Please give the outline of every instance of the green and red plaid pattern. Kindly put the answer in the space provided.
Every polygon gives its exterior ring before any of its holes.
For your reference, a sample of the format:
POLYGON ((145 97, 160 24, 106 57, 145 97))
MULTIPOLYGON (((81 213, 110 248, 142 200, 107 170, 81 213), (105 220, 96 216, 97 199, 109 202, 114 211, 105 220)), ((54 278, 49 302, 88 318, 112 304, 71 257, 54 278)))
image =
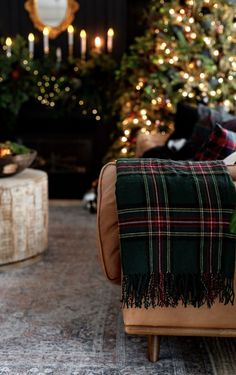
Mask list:
POLYGON ((216 124, 214 129, 210 135, 207 141, 202 147, 195 155, 194 160, 200 161, 213 160, 220 160, 225 158, 235 151, 236 151, 236 133, 232 131, 225 129, 218 124, 216 124))
POLYGON ((233 289, 233 279, 235 263, 235 236, 230 231, 230 221, 236 206, 236 196, 235 187, 225 165, 222 161, 197 162, 189 161, 178 161, 154 159, 119 159, 117 163, 117 173, 116 194, 119 224, 123 278, 123 293, 122 300, 125 306, 145 307, 166 306, 176 306, 181 300, 184 305, 191 304, 198 307, 205 303, 210 307, 218 296, 222 303, 233 303, 234 294, 233 289))

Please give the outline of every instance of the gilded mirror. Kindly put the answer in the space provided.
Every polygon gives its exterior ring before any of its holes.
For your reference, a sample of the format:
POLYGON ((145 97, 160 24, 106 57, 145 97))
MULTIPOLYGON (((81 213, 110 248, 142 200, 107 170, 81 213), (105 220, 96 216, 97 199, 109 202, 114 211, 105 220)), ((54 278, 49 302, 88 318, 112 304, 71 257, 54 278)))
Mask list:
POLYGON ((55 38, 62 32, 67 29, 68 26, 73 23, 74 17, 79 8, 79 3, 75 0, 26 0, 25 4, 25 8, 29 13, 29 15, 34 25, 38 30, 43 31, 44 27, 48 27, 50 31, 49 36, 51 38, 55 38))

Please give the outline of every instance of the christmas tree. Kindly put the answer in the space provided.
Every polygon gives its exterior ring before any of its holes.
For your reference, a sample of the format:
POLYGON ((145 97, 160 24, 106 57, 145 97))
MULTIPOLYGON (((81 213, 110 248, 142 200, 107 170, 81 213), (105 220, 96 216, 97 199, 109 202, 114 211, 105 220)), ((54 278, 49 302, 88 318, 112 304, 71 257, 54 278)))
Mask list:
POLYGON ((107 159, 134 156, 135 144, 137 133, 172 132, 174 128, 174 117, 177 103, 183 100, 196 104, 203 103, 212 106, 222 106, 229 112, 236 113, 236 0, 163 0, 159 1, 151 0, 147 18, 147 29, 145 35, 137 38, 128 55, 124 56, 119 73, 119 97, 117 101, 117 108, 120 114, 119 131, 119 136, 112 146, 107 159))

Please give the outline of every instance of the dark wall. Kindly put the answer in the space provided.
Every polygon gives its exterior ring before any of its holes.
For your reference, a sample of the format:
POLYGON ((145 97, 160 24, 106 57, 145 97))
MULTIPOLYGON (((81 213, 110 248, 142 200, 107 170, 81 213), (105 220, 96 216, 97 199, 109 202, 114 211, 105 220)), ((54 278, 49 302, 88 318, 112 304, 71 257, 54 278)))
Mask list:
MULTIPOLYGON (((148 1, 140 0, 79 0, 80 8, 73 23, 76 29, 75 42, 75 55, 78 56, 79 52, 79 31, 83 28, 87 31, 89 42, 93 41, 95 35, 98 34, 105 38, 107 29, 112 26, 115 30, 114 49, 114 53, 116 57, 120 57, 123 52, 127 49, 128 45, 136 34, 140 32, 140 21, 142 14, 142 8, 148 1)), ((35 29, 28 15, 28 13, 24 8, 25 0, 0 0, 0 36, 4 37, 9 36, 13 37, 17 34, 20 34, 26 38, 30 32, 34 33, 36 37, 35 53, 39 55, 42 54, 43 46, 43 41, 42 34, 35 29)), ((63 53, 67 55, 67 33, 63 32, 57 39, 49 42, 55 47, 60 46, 63 48, 63 53)))
POLYGON ((136 36, 143 35, 145 31, 146 22, 145 15, 148 9, 148 7, 150 0, 127 0, 127 13, 126 34, 126 43, 127 47, 132 44, 136 36))

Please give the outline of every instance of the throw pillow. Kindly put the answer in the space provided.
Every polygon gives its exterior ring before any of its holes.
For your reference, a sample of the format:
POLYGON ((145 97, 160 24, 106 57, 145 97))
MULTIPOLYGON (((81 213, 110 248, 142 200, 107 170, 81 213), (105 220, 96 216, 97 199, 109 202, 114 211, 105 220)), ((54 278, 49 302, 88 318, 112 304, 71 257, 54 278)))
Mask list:
POLYGON ((207 141, 217 122, 221 122, 222 118, 222 116, 220 112, 216 110, 200 104, 198 107, 199 119, 199 120, 195 125, 192 135, 190 139, 191 142, 196 145, 196 149, 198 149, 207 141))
POLYGON ((197 107, 185 102, 179 102, 177 105, 175 117, 175 130, 171 136, 170 139, 178 139, 183 138, 187 139, 191 136, 193 129, 195 125, 198 120, 198 109, 197 107))
POLYGON ((204 144, 207 140, 209 136, 214 128, 214 124, 212 121, 211 115, 209 111, 209 114, 205 117, 201 119, 197 122, 195 126, 191 137, 189 140, 190 141, 196 146, 196 150, 204 144))
POLYGON ((204 144, 205 144, 212 131, 214 128, 214 122, 212 122, 212 119, 210 110, 206 108, 205 115, 206 113, 208 114, 204 117, 200 118, 196 124, 195 125, 193 132, 191 136, 187 141, 185 146, 183 150, 184 154, 179 156, 184 160, 191 159, 193 159, 195 155, 202 146, 204 144))
POLYGON ((225 128, 231 130, 235 130, 228 127, 232 126, 231 120, 236 120, 236 118, 224 110, 224 108, 219 106, 215 108, 210 108, 202 104, 198 104, 198 111, 199 119, 195 125, 191 136, 189 140, 197 150, 205 143, 210 135, 216 124, 216 123, 220 123, 225 128))
POLYGON ((232 119, 226 122, 224 122, 221 124, 223 128, 236 132, 236 118, 232 119))
POLYGON ((194 160, 198 161, 215 160, 219 160, 223 159, 235 151, 236 151, 236 133, 223 128, 218 124, 216 124, 206 143, 204 145, 195 155, 194 160))

